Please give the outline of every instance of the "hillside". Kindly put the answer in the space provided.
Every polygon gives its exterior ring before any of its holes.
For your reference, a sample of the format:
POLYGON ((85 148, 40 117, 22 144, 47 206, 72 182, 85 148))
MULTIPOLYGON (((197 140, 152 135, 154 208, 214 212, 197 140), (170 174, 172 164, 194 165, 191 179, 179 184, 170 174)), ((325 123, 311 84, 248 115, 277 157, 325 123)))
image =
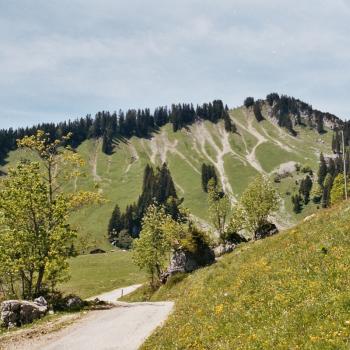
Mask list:
MULTIPOLYGON (((195 272, 176 284, 165 285, 150 300, 176 300, 175 310, 163 327, 158 329, 144 344, 143 349, 315 349, 348 349, 350 344, 350 301, 349 290, 350 276, 349 272, 350 260, 350 207, 348 202, 333 209, 324 210, 313 217, 289 230, 264 240, 242 245, 232 253, 225 256, 214 265, 195 272)), ((128 296, 127 300, 139 299, 139 291, 132 296, 128 296)))
MULTIPOLYGON (((280 227, 290 227, 302 217, 308 215, 316 210, 316 206, 311 203, 298 215, 293 214, 290 194, 298 189, 297 181, 306 175, 295 172, 294 162, 309 166, 316 171, 320 151, 331 154, 331 141, 333 132, 326 127, 326 133, 320 134, 313 128, 297 125, 293 126, 298 136, 292 136, 286 129, 278 126, 276 120, 270 117, 271 112, 265 105, 262 111, 265 120, 257 122, 252 110, 242 107, 231 110, 229 114, 237 129, 236 134, 225 131, 223 120, 215 124, 209 121, 196 122, 175 132, 169 123, 147 138, 132 137, 128 140, 123 138, 114 139, 114 153, 108 156, 101 151, 103 139, 90 139, 83 142, 77 149, 86 161, 85 172, 86 176, 73 183, 66 185, 79 189, 99 189, 109 201, 104 206, 85 209, 73 218, 73 223, 83 232, 82 241, 89 241, 90 245, 108 249, 107 226, 112 210, 116 203, 123 209, 137 199, 141 192, 143 170, 147 162, 156 166, 167 162, 175 183, 179 197, 185 197, 184 204, 202 224, 206 226, 207 211, 206 196, 201 187, 201 166, 203 162, 214 165, 223 188, 229 195, 232 201, 236 200, 253 177, 258 173, 269 174, 272 180, 279 168, 289 170, 292 174, 276 185, 283 199, 281 209, 277 220, 280 227)), ((23 157, 23 151, 17 150, 10 152, 3 170, 17 160, 23 157)))

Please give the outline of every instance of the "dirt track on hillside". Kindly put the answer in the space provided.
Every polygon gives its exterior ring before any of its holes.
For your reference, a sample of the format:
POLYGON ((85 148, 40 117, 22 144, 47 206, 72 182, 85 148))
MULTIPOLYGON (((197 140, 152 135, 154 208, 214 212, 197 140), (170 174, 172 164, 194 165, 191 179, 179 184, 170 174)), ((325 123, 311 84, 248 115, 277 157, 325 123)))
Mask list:
MULTIPOLYGON (((157 326, 164 322, 171 311, 173 306, 173 302, 141 303, 130 303, 116 302, 116 298, 121 296, 121 289, 120 289, 98 296, 100 300, 103 300, 115 303, 115 307, 108 310, 94 311, 89 312, 84 316, 72 324, 62 329, 45 334, 35 333, 33 337, 27 339, 23 338, 19 341, 8 342, 3 349, 30 350, 108 350, 116 349, 133 350, 138 348, 157 326)), ((137 286, 132 286, 123 289, 123 294, 125 295, 134 290, 137 286)))

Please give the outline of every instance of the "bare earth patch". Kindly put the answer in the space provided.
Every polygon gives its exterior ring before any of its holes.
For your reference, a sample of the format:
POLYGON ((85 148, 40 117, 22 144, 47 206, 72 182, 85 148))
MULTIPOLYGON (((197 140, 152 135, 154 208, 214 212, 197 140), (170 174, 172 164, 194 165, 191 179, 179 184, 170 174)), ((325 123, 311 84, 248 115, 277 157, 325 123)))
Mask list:
POLYGON ((87 313, 76 313, 74 314, 65 314, 44 323, 31 325, 30 328, 24 328, 7 333, 0 337, 0 350, 24 349, 28 348, 30 344, 37 340, 40 337, 51 335, 60 330, 85 317, 87 313))

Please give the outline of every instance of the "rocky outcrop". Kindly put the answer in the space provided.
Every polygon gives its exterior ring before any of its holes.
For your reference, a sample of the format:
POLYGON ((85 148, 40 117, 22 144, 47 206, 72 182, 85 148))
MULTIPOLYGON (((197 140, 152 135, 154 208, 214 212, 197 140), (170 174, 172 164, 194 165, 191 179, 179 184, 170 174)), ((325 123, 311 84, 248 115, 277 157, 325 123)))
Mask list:
POLYGON ((32 302, 19 300, 12 300, 4 301, 1 305, 1 314, 0 316, 2 325, 9 328, 18 327, 32 322, 35 320, 45 316, 48 310, 48 306, 46 300, 42 297, 36 299, 32 302))
POLYGON ((275 224, 267 222, 259 229, 255 232, 255 238, 256 240, 263 239, 270 236, 277 234, 279 231, 275 224))
POLYGON ((163 273, 161 277, 161 283, 165 283, 167 281, 168 277, 177 273, 188 273, 193 271, 201 267, 209 265, 215 262, 215 255, 213 250, 208 247, 200 247, 202 248, 195 253, 180 249, 173 252, 171 259, 170 265, 166 272, 163 273))
POLYGON ((199 266, 192 253, 186 251, 180 250, 178 250, 173 253, 168 271, 170 275, 180 272, 191 272, 198 268, 199 266))
POLYGON ((235 247, 235 244, 231 243, 224 243, 226 244, 221 244, 214 248, 214 251, 215 257, 219 257, 225 254, 229 253, 233 251, 235 247))

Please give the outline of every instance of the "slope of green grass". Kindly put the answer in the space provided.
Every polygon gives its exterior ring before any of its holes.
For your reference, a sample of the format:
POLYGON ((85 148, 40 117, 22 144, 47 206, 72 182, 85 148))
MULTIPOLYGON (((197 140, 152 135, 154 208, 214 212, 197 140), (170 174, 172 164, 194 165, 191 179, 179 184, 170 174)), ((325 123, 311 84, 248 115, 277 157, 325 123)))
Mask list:
POLYGON ((267 142, 260 145, 256 150, 256 154, 257 158, 265 171, 269 173, 276 168, 281 164, 291 161, 302 162, 303 158, 292 152, 289 152, 270 142, 267 142))
POLYGON ((111 290, 139 283, 145 282, 145 275, 132 261, 130 252, 124 251, 116 251, 103 254, 83 255, 70 259, 70 271, 71 279, 60 286, 60 290, 67 294, 71 293, 76 294, 83 298, 94 296, 111 290))
POLYGON ((176 300, 175 309, 163 327, 157 329, 144 345, 142 349, 311 349, 350 349, 350 294, 349 290, 350 276, 350 207, 348 202, 334 209, 320 212, 317 216, 273 237, 254 243, 242 245, 232 253, 225 256, 213 266, 199 270, 171 287, 165 285, 150 300, 176 300))
MULTIPOLYGON (((169 167, 176 184, 178 196, 186 198, 183 205, 202 220, 208 221, 207 210, 207 195, 202 191, 200 174, 202 163, 217 165, 217 173, 219 174, 218 164, 223 159, 224 175, 228 178, 235 196, 239 197, 251 179, 257 174, 257 170, 249 164, 249 159, 256 158, 265 172, 270 172, 283 163, 294 161, 309 165, 316 171, 318 159, 317 152, 331 153, 330 149, 331 131, 321 135, 305 127, 296 127, 299 136, 293 137, 267 119, 258 124, 252 114, 243 108, 236 108, 230 112, 238 127, 237 133, 227 136, 228 145, 224 144, 223 131, 223 121, 216 124, 205 121, 200 128, 195 124, 175 133, 170 124, 163 127, 153 135, 153 139, 139 139, 134 137, 129 140, 116 139, 114 153, 108 156, 101 152, 101 140, 87 140, 79 146, 78 151, 86 161, 84 168, 85 176, 77 180, 76 189, 100 191, 106 199, 106 204, 85 208, 73 215, 71 222, 78 229, 80 240, 89 243, 90 249, 97 247, 108 250, 110 246, 107 237, 107 228, 109 219, 115 205, 118 204, 123 211, 127 205, 136 201, 141 192, 144 166, 148 163, 158 166, 165 160, 169 167), (266 141, 255 149, 258 139, 256 133, 260 134, 266 141), (219 155, 224 146, 226 150, 226 155, 219 155), (247 156, 255 150, 255 154, 247 156)), ((284 184, 276 185, 285 201, 286 212, 295 221, 298 217, 291 212, 290 198, 286 198, 284 184)), ((28 153, 19 150, 9 153, 8 162, 9 166, 24 157, 28 157, 28 153)), ((69 190, 75 189, 74 182, 64 185, 69 190)), ((304 213, 312 212, 316 208, 310 205, 304 213)), ((6 167, 0 169, 6 171, 6 167)))

